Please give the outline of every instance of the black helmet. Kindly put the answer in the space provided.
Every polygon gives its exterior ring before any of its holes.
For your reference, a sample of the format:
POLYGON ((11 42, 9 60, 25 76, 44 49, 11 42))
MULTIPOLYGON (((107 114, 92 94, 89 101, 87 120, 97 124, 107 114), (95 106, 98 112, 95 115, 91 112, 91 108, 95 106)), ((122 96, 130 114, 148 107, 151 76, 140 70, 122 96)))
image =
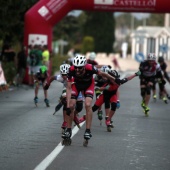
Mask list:
POLYGON ((161 55, 158 59, 159 64, 160 62, 164 62, 164 59, 161 55))
POLYGON ((116 70, 111 70, 107 73, 110 75, 115 78, 119 78, 120 76, 116 70))

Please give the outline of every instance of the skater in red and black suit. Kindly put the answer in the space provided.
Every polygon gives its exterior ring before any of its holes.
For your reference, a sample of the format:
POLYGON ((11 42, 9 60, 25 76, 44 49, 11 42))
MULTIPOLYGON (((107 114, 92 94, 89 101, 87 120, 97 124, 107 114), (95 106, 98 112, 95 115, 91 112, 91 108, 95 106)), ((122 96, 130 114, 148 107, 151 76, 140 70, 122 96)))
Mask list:
POLYGON ((91 138, 92 137, 90 127, 91 129, 92 117, 92 106, 91 106, 93 98, 94 92, 94 87, 95 85, 93 75, 94 74, 100 75, 104 77, 112 79, 113 82, 114 80, 115 79, 111 76, 98 70, 95 66, 86 63, 86 58, 82 55, 77 55, 76 57, 75 55, 73 62, 73 66, 70 67, 68 75, 68 81, 66 95, 67 93, 67 110, 68 120, 67 122, 68 124, 66 132, 62 136, 62 138, 67 139, 71 137, 71 130, 72 122, 74 114, 74 108, 79 91, 80 93, 81 91, 85 98, 86 119, 86 129, 84 134, 84 138, 87 140, 91 138), (74 79, 74 83, 72 83, 72 79, 74 79))
POLYGON ((117 93, 119 86, 134 78, 135 77, 140 75, 140 71, 139 71, 132 75, 126 78, 122 79, 118 78, 120 77, 117 71, 116 70, 112 70, 107 73, 116 79, 114 81, 110 80, 108 80, 108 83, 103 86, 103 92, 96 101, 93 107, 92 106, 92 111, 95 112, 103 103, 108 104, 106 103, 110 102, 111 108, 108 117, 106 119, 106 124, 108 128, 108 131, 111 131, 110 127, 112 127, 113 126, 111 122, 111 120, 115 112, 117 107, 118 95, 117 93))

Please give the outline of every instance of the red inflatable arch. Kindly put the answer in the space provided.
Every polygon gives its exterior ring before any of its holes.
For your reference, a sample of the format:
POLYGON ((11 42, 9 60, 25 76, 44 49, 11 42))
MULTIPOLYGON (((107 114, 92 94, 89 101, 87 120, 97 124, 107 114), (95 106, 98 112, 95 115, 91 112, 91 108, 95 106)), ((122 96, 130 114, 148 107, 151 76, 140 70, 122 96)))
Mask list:
POLYGON ((53 26, 63 18, 66 14, 72 10, 82 10, 99 11, 103 11, 108 12, 106 11, 121 12, 138 12, 161 13, 166 13, 170 12, 169 4, 169 0, 39 0, 39 2, 34 5, 25 15, 25 22, 24 43, 26 47, 31 44, 48 44, 49 51, 50 49, 51 51, 52 41, 52 30, 53 26))

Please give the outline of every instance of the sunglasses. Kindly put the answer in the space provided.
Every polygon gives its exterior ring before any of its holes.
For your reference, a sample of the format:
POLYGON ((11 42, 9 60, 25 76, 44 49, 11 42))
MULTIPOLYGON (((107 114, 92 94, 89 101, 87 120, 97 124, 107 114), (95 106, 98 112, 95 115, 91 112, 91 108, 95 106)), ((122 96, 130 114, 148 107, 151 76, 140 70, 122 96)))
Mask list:
POLYGON ((62 74, 62 76, 67 76, 67 74, 62 74))
POLYGON ((80 67, 74 66, 74 68, 80 70, 84 68, 85 67, 80 67))

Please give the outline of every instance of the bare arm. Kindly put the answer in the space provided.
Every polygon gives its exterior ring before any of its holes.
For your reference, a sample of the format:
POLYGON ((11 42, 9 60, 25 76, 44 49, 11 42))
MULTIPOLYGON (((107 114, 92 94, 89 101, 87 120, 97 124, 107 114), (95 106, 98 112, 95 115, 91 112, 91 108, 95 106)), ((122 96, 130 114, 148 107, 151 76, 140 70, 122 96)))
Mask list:
POLYGON ((47 82, 50 87, 51 82, 55 80, 55 76, 51 76, 53 77, 50 77, 49 81, 47 82))
POLYGON ((135 76, 136 78, 136 74, 133 74, 133 75, 126 77, 128 81, 134 78, 135 76))
POLYGON ((116 81, 115 80, 115 78, 108 74, 100 71, 98 73, 99 76, 106 77, 108 79, 112 82, 116 81))

